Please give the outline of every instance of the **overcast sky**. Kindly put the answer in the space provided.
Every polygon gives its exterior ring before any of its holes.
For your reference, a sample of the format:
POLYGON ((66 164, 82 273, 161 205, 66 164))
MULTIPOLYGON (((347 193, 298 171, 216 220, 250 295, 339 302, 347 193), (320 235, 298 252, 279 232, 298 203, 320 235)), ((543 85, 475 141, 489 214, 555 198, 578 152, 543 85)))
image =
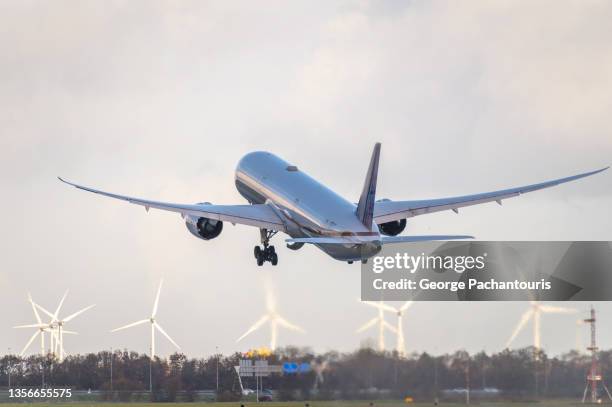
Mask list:
MULTIPOLYGON (((417 2, 397 1, 274 2, 134 1, 1 1, 0 5, 0 178, 2 185, 0 244, 0 354, 21 349, 32 332, 11 327, 35 321, 26 299, 29 290, 40 305, 54 309, 65 289, 71 289, 64 306, 65 315, 92 303, 98 305, 67 325, 82 335, 64 339, 67 352, 95 351, 109 347, 148 351, 148 330, 143 326, 111 335, 110 329, 149 316, 159 278, 165 278, 157 320, 190 356, 208 355, 218 346, 223 354, 269 343, 267 329, 236 345, 235 341, 264 311, 263 281, 268 278, 276 288, 280 313, 308 333, 280 332, 279 345, 312 346, 316 351, 354 349, 376 333, 355 334, 355 329, 376 313, 355 300, 359 295, 359 265, 336 262, 312 246, 294 252, 284 248, 281 235, 275 239, 280 265, 257 268, 251 252, 259 237, 256 228, 226 225, 220 238, 204 242, 189 234, 179 215, 142 208, 79 191, 58 182, 57 176, 120 193, 174 202, 246 203, 233 186, 233 172, 240 157, 253 150, 273 151, 349 199, 357 201, 374 142, 382 142, 378 195, 392 199, 435 198, 528 184, 602 167, 612 162, 612 3, 608 1, 417 2)), ((409 219, 407 234, 471 234, 482 240, 612 240, 612 174, 608 172, 571 184, 505 201, 503 207, 492 204, 409 219)), ((501 350, 527 303, 417 303, 407 314, 404 324, 408 351, 501 350)), ((575 346, 575 316, 544 315, 542 343, 549 352, 559 353, 575 346)), ((612 345, 612 304, 600 303, 599 340, 605 349, 612 345)), ((515 340, 518 347, 531 344, 530 327, 515 340)), ((161 336, 157 348, 163 356, 174 350, 161 336)), ((589 303, 570 303, 583 312, 589 303)))

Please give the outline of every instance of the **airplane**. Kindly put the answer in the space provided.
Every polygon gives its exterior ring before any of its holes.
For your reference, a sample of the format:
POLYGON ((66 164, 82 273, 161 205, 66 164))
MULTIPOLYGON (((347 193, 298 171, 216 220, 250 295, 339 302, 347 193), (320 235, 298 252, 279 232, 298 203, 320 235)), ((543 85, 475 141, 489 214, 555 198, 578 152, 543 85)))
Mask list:
POLYGON ((249 203, 242 205, 214 205, 209 202, 190 204, 167 203, 115 194, 79 185, 58 177, 62 181, 79 189, 144 206, 147 212, 151 208, 180 213, 189 232, 199 239, 208 240, 217 238, 223 230, 223 222, 246 225, 259 228, 261 244, 254 247, 254 256, 259 267, 267 261, 275 266, 279 259, 274 247, 269 240, 280 231, 290 236, 285 241, 289 249, 298 250, 305 244, 313 244, 334 259, 348 262, 359 261, 363 263, 380 252, 382 245, 407 242, 465 239, 473 239, 468 235, 437 235, 399 236, 407 225, 407 218, 447 210, 458 212, 459 208, 490 202, 502 204, 502 200, 579 179, 602 172, 609 167, 568 177, 525 186, 471 195, 425 200, 394 201, 387 199, 376 200, 376 190, 381 144, 377 142, 374 147, 360 198, 357 204, 347 200, 309 176, 294 165, 269 152, 259 151, 248 153, 239 162, 235 171, 235 185, 238 191, 249 203))

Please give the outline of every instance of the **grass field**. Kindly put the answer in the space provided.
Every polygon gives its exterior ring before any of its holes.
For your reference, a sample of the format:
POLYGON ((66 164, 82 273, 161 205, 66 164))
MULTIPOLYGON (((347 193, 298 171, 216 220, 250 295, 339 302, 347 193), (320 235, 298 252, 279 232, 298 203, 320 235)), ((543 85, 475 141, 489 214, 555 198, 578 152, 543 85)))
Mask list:
MULTIPOLYGON (((120 407, 159 407, 165 405, 170 405, 173 407, 192 407, 196 406, 215 407, 240 407, 242 403, 246 407, 255 407, 256 405, 260 407, 305 407, 306 402, 275 402, 257 403, 253 402, 249 403, 243 402, 205 403, 103 403, 95 402, 53 403, 41 401, 33 404, 37 406, 50 405, 54 407, 89 407, 93 406, 120 407)), ((518 407, 522 406, 543 407, 558 407, 585 406, 577 400, 545 400, 534 402, 484 402, 476 401, 470 405, 485 407, 518 407)), ((308 403, 310 407, 370 407, 370 401, 314 401, 308 403)), ((407 404, 401 401, 379 401, 374 403, 374 407, 416 407, 433 406, 433 402, 421 403, 413 403, 407 404)), ((0 407, 22 407, 27 403, 2 403, 0 407)), ((465 403, 439 403, 440 406, 456 407, 465 406, 465 403)))

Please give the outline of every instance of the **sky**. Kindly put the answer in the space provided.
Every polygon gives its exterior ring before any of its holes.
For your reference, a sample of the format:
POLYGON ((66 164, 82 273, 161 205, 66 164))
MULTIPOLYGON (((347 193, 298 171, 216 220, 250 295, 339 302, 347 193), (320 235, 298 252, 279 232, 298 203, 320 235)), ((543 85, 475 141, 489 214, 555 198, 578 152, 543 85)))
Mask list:
MULTIPOLYGON (((305 334, 280 330, 279 345, 307 346, 319 352, 330 350, 350 351, 373 341, 375 330, 356 335, 355 330, 377 312, 358 302, 360 265, 336 262, 312 246, 293 252, 283 247, 282 236, 275 237, 280 265, 258 268, 251 253, 259 238, 256 228, 226 225, 220 238, 204 242, 189 234, 179 215, 139 207, 82 192, 58 182, 56 176, 123 194, 179 203, 244 204, 233 183, 233 172, 240 157, 254 149, 274 152, 347 198, 357 201, 374 142, 383 143, 377 196, 392 199, 425 199, 488 191, 552 179, 606 166, 612 162, 612 24, 612 3, 605 1, 472 1, 398 1, 266 2, 266 6, 248 1, 1 1, 0 5, 0 181, 2 185, 0 244, 0 353, 20 351, 32 332, 11 327, 35 321, 26 296, 52 310, 68 288, 64 316, 92 303, 97 306, 74 319, 67 327, 81 334, 64 338, 68 354, 115 348, 148 351, 149 334, 145 325, 113 334, 109 330, 149 316, 159 280, 164 279, 157 320, 189 356, 205 356, 218 350, 226 354, 268 344, 270 336, 265 328, 237 344, 236 339, 265 312, 264 282, 274 285, 280 314, 306 330, 305 334)), ((483 240, 612 240, 612 174, 608 172, 574 183, 504 201, 503 207, 493 204, 410 218, 406 234, 469 234, 483 240)), ((404 322, 407 351, 449 352, 460 349, 501 351, 527 303, 449 303, 419 302, 406 313, 404 322)), ((555 355, 576 346, 576 319, 585 315, 588 303, 567 303, 579 311, 576 315, 544 315, 542 322, 542 345, 555 355)), ((595 303, 602 319, 598 333, 602 348, 612 348, 612 303, 595 303)), ((162 356, 175 351, 171 344, 159 336, 156 347, 162 356)), ((532 343, 529 328, 514 341, 518 347, 532 343)))

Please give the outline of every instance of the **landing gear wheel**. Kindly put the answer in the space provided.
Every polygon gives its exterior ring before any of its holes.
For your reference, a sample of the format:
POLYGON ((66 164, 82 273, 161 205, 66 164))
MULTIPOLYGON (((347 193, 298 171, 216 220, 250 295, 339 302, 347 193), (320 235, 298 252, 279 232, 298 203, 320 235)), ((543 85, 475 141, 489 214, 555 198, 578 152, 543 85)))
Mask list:
POLYGON ((273 266, 276 266, 278 262, 278 255, 276 254, 274 246, 270 246, 269 243, 270 238, 276 234, 276 231, 269 231, 265 229, 260 229, 261 241, 264 247, 258 246, 254 246, 254 256, 256 259, 258 266, 262 266, 264 262, 268 261, 272 263, 273 266))

